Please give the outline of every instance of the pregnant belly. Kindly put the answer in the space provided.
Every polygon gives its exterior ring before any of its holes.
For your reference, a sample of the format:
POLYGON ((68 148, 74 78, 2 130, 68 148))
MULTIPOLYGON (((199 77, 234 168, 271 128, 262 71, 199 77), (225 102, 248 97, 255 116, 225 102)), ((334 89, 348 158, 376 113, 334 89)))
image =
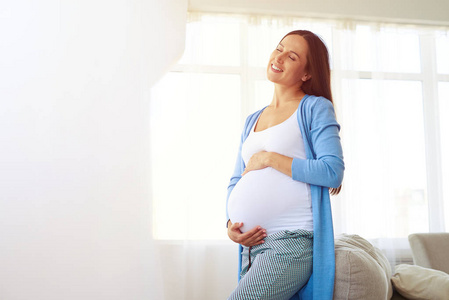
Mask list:
POLYGON ((297 181, 282 173, 271 168, 266 168, 260 170, 252 171, 243 176, 234 188, 228 200, 228 212, 232 223, 237 222, 243 222, 244 224, 240 231, 245 232, 259 225, 266 229, 268 233, 271 227, 282 228, 282 222, 286 222, 285 227, 289 228, 295 225, 291 222, 296 219, 299 225, 301 222, 301 215, 304 213, 306 218, 311 216, 311 210, 309 196, 309 189, 307 184, 297 181))

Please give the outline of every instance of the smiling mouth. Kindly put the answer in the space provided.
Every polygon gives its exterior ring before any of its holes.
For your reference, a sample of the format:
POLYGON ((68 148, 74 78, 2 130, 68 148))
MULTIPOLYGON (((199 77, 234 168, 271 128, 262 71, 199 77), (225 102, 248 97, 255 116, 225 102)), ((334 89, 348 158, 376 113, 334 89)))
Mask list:
POLYGON ((277 68, 273 63, 271 66, 273 70, 277 71, 278 72, 283 72, 283 70, 279 68, 277 68))

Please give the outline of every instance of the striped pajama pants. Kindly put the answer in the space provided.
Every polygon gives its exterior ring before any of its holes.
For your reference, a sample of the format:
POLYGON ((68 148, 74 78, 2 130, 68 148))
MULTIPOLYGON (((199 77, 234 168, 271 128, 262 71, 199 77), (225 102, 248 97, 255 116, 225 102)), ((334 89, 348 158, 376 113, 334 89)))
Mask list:
POLYGON ((313 233, 308 231, 299 229, 292 231, 287 230, 278 232, 270 235, 265 238, 265 243, 251 247, 243 247, 241 279, 236 289, 235 289, 227 300, 278 300, 289 299, 300 289, 306 284, 312 272, 313 240, 313 233))

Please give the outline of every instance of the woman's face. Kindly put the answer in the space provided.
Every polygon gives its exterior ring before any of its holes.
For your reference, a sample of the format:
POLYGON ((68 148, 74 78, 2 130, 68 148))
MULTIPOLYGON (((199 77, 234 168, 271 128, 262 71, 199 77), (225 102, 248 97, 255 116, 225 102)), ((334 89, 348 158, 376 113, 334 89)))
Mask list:
POLYGON ((307 63, 308 45, 305 39, 301 35, 293 34, 287 36, 283 39, 272 53, 270 57, 267 69, 267 78, 271 81, 288 87, 293 86, 300 87, 304 81, 310 80, 310 76, 307 72, 307 63))

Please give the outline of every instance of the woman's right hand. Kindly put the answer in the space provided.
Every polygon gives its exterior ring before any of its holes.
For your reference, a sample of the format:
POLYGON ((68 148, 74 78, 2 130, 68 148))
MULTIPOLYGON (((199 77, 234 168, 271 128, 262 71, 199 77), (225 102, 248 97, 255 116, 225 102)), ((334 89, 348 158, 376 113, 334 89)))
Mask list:
POLYGON ((240 222, 232 223, 229 219, 228 224, 228 235, 231 240, 244 246, 248 247, 258 245, 264 243, 264 239, 267 235, 266 230, 258 226, 244 233, 243 234, 240 230, 244 223, 240 222))

